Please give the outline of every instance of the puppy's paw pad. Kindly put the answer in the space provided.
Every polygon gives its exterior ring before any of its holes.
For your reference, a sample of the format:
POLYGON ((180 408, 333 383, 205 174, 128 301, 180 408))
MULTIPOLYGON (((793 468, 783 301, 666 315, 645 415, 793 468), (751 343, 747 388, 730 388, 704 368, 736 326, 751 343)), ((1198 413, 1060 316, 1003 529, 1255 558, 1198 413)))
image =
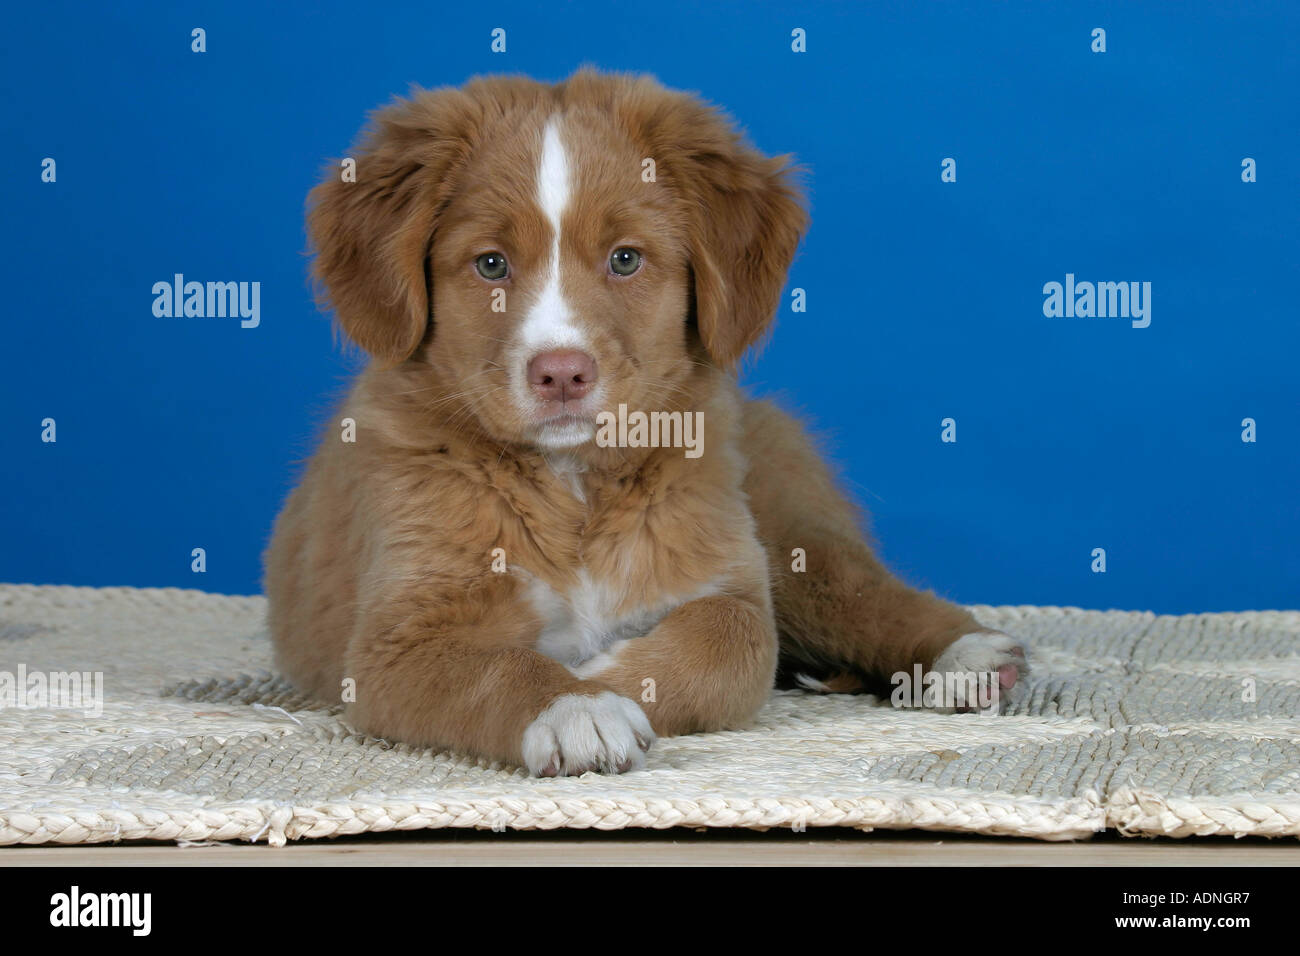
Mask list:
POLYGON ((1005 688, 1013 686, 1017 679, 1028 670, 1023 645, 1014 638, 1001 632, 984 631, 966 634, 949 646, 936 661, 934 670, 942 672, 960 672, 999 673, 1001 686, 1005 688))
POLYGON ((946 649, 935 662, 933 671, 944 674, 997 674, 1000 691, 1010 691, 1029 671, 1023 644, 1011 636, 995 631, 983 631, 963 635, 946 649))
POLYGON ((644 755, 656 738, 648 720, 637 703, 608 691, 595 695, 566 694, 556 698, 525 730, 522 747, 525 765, 534 776, 559 776, 576 775, 593 770, 603 773, 621 773, 644 766, 644 755))

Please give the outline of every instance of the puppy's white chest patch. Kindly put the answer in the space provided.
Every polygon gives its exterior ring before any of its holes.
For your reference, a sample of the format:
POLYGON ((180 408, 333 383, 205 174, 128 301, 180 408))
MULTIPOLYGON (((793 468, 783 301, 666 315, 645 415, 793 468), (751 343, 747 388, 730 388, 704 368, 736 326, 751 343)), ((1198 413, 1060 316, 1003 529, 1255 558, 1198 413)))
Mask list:
POLYGON ((540 580, 529 581, 527 595, 544 624, 537 644, 537 651, 570 667, 578 666, 606 649, 614 642, 647 633, 672 607, 647 608, 628 614, 619 613, 623 595, 593 579, 584 569, 579 574, 579 584, 566 594, 559 593, 540 580))
POLYGON ((580 571, 578 584, 567 593, 560 593, 536 578, 529 580, 525 594, 543 623, 536 647, 539 652, 571 668, 575 668, 610 650, 616 643, 642 636, 650 631, 671 611, 687 601, 717 592, 711 583, 695 593, 626 612, 619 611, 624 595, 620 590, 597 581, 585 570, 580 571))

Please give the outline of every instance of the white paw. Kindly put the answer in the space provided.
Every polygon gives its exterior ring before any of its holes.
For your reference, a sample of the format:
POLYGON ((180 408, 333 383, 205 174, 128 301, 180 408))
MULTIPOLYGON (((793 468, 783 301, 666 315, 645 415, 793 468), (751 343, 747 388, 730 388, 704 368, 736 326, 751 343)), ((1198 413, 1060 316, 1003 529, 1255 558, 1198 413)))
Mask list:
POLYGON ((993 630, 967 634, 961 637, 948 647, 935 662, 932 671, 944 674, 997 674, 999 692, 1010 691, 1029 670, 1022 644, 1008 635, 993 630))
POLYGON ((578 775, 591 770, 603 773, 621 773, 644 766, 644 755, 656 738, 649 721, 636 703, 608 690, 594 696, 567 694, 557 698, 525 729, 522 748, 525 765, 534 776, 557 776, 578 775))
POLYGON ((1002 689, 1011 688, 1027 670, 1023 647, 1017 640, 1001 632, 985 631, 966 634, 958 639, 943 652, 936 661, 933 670, 940 672, 966 672, 987 673, 998 672, 1002 689))

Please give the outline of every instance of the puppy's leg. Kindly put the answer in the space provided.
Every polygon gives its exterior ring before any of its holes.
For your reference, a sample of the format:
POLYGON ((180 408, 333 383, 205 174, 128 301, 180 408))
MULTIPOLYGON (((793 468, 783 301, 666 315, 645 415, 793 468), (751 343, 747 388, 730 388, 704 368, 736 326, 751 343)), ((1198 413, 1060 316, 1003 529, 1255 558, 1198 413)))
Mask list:
POLYGON ((589 770, 615 774, 640 767, 655 735, 639 705, 602 685, 573 676, 562 665, 521 644, 527 637, 528 613, 513 601, 484 602, 477 620, 435 611, 438 602, 425 595, 385 603, 385 610, 371 615, 350 649, 345 669, 356 682, 356 700, 348 705, 348 718, 361 730, 380 737, 463 752, 521 765, 538 776, 576 775, 589 770))
POLYGON ((594 679, 622 695, 638 700, 658 734, 666 736, 739 728, 751 719, 771 693, 775 672, 778 644, 770 606, 765 600, 717 596, 693 600, 674 610, 647 635, 617 642, 610 649, 575 669, 577 675, 594 679))
POLYGON ((998 673, 1001 688, 1010 688, 1025 670, 1024 652, 1014 639, 981 626, 963 609, 932 594, 911 588, 892 575, 875 557, 860 529, 860 516, 838 489, 825 463, 798 423, 766 401, 746 404, 744 449, 751 463, 745 486, 768 556, 783 659, 795 668, 805 664, 815 672, 836 673, 844 669, 881 680, 920 663, 925 669, 948 672, 998 673), (806 563, 804 571, 793 570, 795 549, 802 549, 806 563))

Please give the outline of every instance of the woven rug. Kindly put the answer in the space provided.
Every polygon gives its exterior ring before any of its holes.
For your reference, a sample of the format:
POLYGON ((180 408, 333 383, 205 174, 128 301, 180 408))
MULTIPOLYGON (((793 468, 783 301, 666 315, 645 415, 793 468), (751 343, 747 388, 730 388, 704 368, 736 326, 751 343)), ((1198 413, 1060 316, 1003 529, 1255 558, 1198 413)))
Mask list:
POLYGON ((1005 716, 904 711, 874 697, 776 692, 750 730, 659 740, 643 772, 532 780, 516 769, 368 738, 350 729, 338 709, 314 705, 273 674, 262 599, 169 589, 0 586, 0 703, 8 674, 11 702, 0 711, 0 844, 87 843, 135 839, 271 842, 382 831, 450 827, 504 829, 665 827, 803 827, 913 828, 1071 840, 1110 828, 1132 835, 1300 835, 1300 611, 1175 616, 1044 607, 973 607, 977 618, 1029 641, 1032 676, 1005 716), (22 677, 26 688, 62 688, 39 709, 18 706, 12 690, 22 677), (95 674, 102 674, 102 714, 92 700, 95 674), (85 674, 79 699, 68 675, 85 674))

